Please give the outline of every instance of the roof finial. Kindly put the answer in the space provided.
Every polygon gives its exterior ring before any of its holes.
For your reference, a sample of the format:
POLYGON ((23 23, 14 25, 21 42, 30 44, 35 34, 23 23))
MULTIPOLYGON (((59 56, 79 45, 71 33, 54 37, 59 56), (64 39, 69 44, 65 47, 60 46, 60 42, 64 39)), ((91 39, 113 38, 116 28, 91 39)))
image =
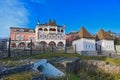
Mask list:
POLYGON ((37 24, 40 24, 40 20, 39 19, 37 24))

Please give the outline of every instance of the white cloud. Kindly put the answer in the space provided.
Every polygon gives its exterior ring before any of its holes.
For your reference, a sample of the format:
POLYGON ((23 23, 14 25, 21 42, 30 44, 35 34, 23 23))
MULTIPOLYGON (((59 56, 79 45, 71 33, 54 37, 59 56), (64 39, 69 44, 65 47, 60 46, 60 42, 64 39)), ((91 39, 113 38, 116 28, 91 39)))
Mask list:
POLYGON ((8 37, 9 35, 9 28, 12 26, 16 27, 20 26, 18 27, 22 27, 25 26, 23 27, 27 26, 28 20, 28 15, 29 15, 27 10, 24 5, 24 3, 23 3, 18 0, 0 0, 0 37, 8 37))

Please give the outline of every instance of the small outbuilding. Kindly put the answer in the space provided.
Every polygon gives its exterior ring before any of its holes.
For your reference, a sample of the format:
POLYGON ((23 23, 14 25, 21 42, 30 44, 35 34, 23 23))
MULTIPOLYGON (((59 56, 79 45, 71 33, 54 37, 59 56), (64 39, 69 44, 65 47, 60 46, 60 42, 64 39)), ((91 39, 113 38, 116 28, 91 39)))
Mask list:
POLYGON ((94 38, 83 26, 78 33, 76 38, 77 39, 73 40, 72 45, 77 47, 73 48, 76 49, 76 52, 82 55, 93 56, 93 55, 97 55, 96 46, 95 36, 94 38))

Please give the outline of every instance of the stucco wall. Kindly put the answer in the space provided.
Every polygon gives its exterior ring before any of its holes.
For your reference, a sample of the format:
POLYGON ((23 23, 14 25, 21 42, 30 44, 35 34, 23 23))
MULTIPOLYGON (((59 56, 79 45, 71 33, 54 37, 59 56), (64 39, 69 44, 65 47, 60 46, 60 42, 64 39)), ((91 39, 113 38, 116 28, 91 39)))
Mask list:
POLYGON ((120 45, 115 45, 116 50, 117 54, 120 54, 120 45))
POLYGON ((96 51, 95 44, 95 39, 89 39, 84 38, 80 39, 73 41, 73 45, 76 45, 76 51, 96 51))
POLYGON ((101 50, 106 51, 114 51, 115 50, 114 47, 114 40, 102 40, 95 42, 100 45, 101 45, 101 50))
MULTIPOLYGON (((76 51, 82 51, 83 49, 83 40, 81 39, 77 39, 79 40, 74 40, 72 44, 73 46, 77 45, 76 46, 76 51)), ((75 49, 75 48, 74 48, 74 49, 75 49)))

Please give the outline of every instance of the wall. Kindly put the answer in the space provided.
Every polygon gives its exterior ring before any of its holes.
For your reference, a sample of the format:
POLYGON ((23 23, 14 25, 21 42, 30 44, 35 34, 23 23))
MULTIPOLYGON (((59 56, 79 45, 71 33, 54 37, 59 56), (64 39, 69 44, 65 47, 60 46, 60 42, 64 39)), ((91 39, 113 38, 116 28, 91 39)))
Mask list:
POLYGON ((76 45, 76 49, 77 53, 84 55, 88 55, 86 56, 91 55, 97 55, 97 52, 95 46, 95 39, 89 39, 84 38, 80 39, 73 41, 73 45, 76 45))
POLYGON ((103 44, 102 42, 102 50, 110 51, 114 51, 115 50, 114 47, 114 40, 102 40, 103 44))
POLYGON ((99 72, 97 71, 101 70, 106 73, 111 73, 111 74, 115 73, 120 74, 120 66, 107 63, 103 61, 95 60, 81 60, 78 58, 58 58, 56 59, 56 58, 52 60, 51 58, 51 63, 53 64, 61 70, 63 70, 63 72, 75 72, 81 70, 85 70, 93 72, 99 72))
MULTIPOLYGON (((74 40, 72 44, 74 47, 76 44, 76 51, 79 52, 77 51, 82 51, 83 49, 83 40, 81 39, 77 39, 79 40, 74 40)), ((74 48, 75 50, 75 47, 74 48)))
POLYGON ((120 54, 120 45, 115 45, 116 50, 117 54, 120 54))
POLYGON ((25 64, 27 65, 22 65, 17 67, 7 68, 6 67, 0 68, 0 76, 5 75, 11 74, 12 73, 19 72, 32 69, 33 65, 31 64, 25 64))
POLYGON ((95 44, 95 39, 89 39, 83 38, 83 49, 84 47, 83 51, 96 51, 95 44))
POLYGON ((103 61, 91 60, 80 60, 80 67, 89 71, 95 71, 95 72, 99 70, 102 70, 106 73, 116 73, 120 74, 120 66, 115 65, 107 63, 103 61))

